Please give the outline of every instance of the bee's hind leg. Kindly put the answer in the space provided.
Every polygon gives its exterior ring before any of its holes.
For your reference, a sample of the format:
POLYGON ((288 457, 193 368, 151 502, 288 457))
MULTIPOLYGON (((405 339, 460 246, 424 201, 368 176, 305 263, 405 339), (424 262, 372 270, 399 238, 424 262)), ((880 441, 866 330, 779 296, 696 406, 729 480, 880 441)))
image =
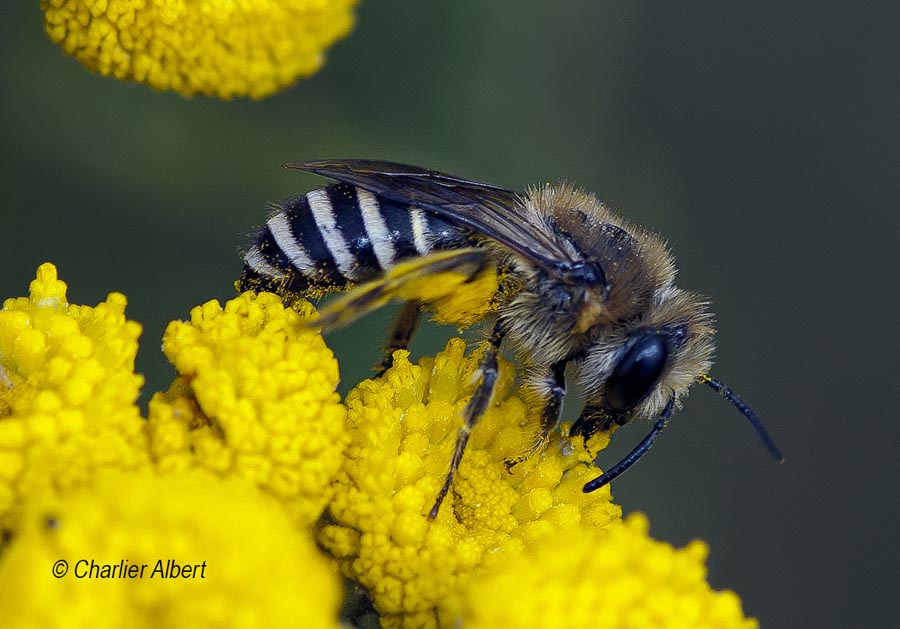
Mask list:
POLYGON ((537 383, 543 402, 540 419, 541 431, 529 449, 516 457, 505 461, 507 471, 511 473, 511 469, 516 465, 526 460, 541 450, 545 445, 549 437, 550 432, 558 425, 562 408, 562 403, 566 392, 565 371, 568 361, 562 360, 542 370, 538 375, 537 383))
POLYGON ((481 378, 463 412, 464 418, 464 424, 459 430, 449 471, 428 516, 430 520, 435 519, 442 503, 450 488, 464 452, 471 432, 478 420, 487 409, 492 399, 499 373, 498 362, 498 354, 505 332, 499 321, 495 326, 483 355, 480 366, 481 378))
POLYGON ((381 363, 375 367, 377 377, 381 376, 393 365, 393 353, 397 350, 407 349, 418 327, 421 311, 420 304, 411 301, 405 303, 401 308, 395 320, 393 329, 384 350, 384 357, 381 363))

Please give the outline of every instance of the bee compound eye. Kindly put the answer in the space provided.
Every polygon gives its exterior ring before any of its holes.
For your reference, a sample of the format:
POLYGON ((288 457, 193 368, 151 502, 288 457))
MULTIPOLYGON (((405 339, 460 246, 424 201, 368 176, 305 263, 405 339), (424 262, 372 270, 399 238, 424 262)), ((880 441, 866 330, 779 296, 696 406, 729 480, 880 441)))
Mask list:
POLYGON ((668 350, 665 337, 660 334, 651 334, 640 337, 622 356, 606 382, 605 387, 607 405, 614 410, 626 410, 636 405, 647 397, 659 380, 666 365, 668 350))

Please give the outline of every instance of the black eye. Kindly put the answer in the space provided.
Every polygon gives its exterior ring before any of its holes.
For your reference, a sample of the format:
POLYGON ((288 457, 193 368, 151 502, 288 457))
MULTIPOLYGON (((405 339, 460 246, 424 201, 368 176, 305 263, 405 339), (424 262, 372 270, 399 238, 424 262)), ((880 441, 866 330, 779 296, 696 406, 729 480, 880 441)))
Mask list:
POLYGON ((622 357, 607 380, 605 388, 607 405, 614 410, 627 410, 640 402, 649 394, 660 378, 664 369, 668 353, 668 349, 664 335, 654 334, 640 337, 622 357))

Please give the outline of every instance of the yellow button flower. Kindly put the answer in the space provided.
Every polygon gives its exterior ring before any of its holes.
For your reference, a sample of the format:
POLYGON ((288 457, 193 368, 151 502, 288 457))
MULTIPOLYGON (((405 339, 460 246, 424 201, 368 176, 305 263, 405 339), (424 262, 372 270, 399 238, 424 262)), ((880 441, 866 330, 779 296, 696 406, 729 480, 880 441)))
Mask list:
POLYGON ((538 432, 537 419, 520 397, 511 394, 513 366, 502 360, 495 402, 477 424, 449 495, 434 522, 426 517, 448 470, 462 410, 475 388, 480 349, 466 357, 464 342, 455 338, 437 356, 412 364, 406 351, 395 352, 393 366, 382 378, 361 382, 341 405, 336 392, 338 365, 319 334, 306 326, 315 311, 305 300, 286 307, 274 293, 243 293, 223 306, 213 300, 192 310, 190 321, 171 323, 162 347, 179 374, 168 391, 154 396, 146 423, 134 405, 143 379, 132 371, 141 326, 124 318, 125 298, 115 293, 96 307, 70 305, 52 264, 39 267, 28 298, 8 299, 0 312, 0 525, 13 533, 12 541, 0 550, 0 603, 6 627, 81 626, 102 620, 110 626, 286 626, 337 627, 338 584, 305 536, 315 524, 319 542, 371 599, 384 627, 563 627, 755 629, 756 621, 744 617, 736 594, 711 591, 705 580, 706 547, 698 541, 679 551, 649 538, 646 518, 636 515, 623 522, 607 488, 585 495, 581 486, 600 473, 590 461, 608 442, 609 434, 596 434, 588 445, 566 439, 566 427, 539 453, 526 457, 538 432), (68 575, 54 579, 58 559, 70 562, 68 575), (130 576, 145 563, 147 576, 130 576), (525 458, 509 472, 505 462, 525 458), (173 561, 182 577, 172 581, 173 561))
MULTIPOLYGON (((450 493, 435 521, 426 519, 449 465, 463 406, 473 391, 478 352, 466 358, 464 342, 454 338, 438 356, 411 365, 406 351, 395 352, 394 365, 381 379, 362 382, 346 399, 352 440, 337 480, 337 492, 328 510, 333 522, 321 528, 320 543, 339 559, 345 575, 358 581, 370 594, 384 626, 435 627, 447 598, 481 568, 506 561, 526 544, 568 534, 581 526, 601 528, 620 518, 620 508, 611 503, 608 489, 584 495, 582 484, 600 474, 583 448, 556 436, 544 451, 507 471, 504 463, 528 450, 538 430, 521 399, 506 396, 513 379, 513 367, 503 360, 496 404, 477 424, 450 493)), ((599 435, 591 448, 604 447, 608 436, 599 435)))
POLYGON ((135 404, 144 379, 133 372, 141 326, 125 318, 126 298, 115 292, 95 307, 68 304, 65 284, 57 278, 56 268, 50 263, 40 265, 27 297, 7 299, 0 311, 0 525, 14 529, 18 511, 23 499, 49 492, 65 492, 88 483, 98 468, 133 468, 148 465, 145 425, 135 404))
POLYGON ((459 618, 468 629, 493 629, 497 627, 515 627, 519 629, 756 629, 756 620, 744 618, 739 597, 730 591, 714 592, 706 582, 706 546, 698 540, 679 550, 648 537, 649 523, 644 515, 634 514, 604 534, 585 528, 572 535, 554 537, 527 547, 524 552, 511 557, 491 571, 485 571, 473 577, 466 586, 459 618))
POLYGON ((92 490, 45 503, 31 503, 22 530, 4 551, 0 565, 0 605, 4 628, 61 627, 227 627, 234 628, 283 627, 337 629, 341 587, 335 570, 317 551, 308 532, 296 529, 278 503, 240 479, 221 479, 200 471, 162 475, 146 471, 134 473, 109 472, 98 475, 92 490))
POLYGON ((163 471, 198 466, 224 476, 239 476, 253 481, 283 502, 298 523, 309 526, 319 518, 334 489, 329 485, 340 467, 342 454, 348 438, 345 427, 346 412, 335 389, 339 379, 337 362, 319 334, 303 322, 315 312, 308 302, 300 301, 288 309, 275 294, 246 292, 222 306, 214 300, 192 310, 190 322, 171 322, 165 333, 162 348, 180 375, 167 394, 156 394, 150 404, 149 420, 152 455, 163 471))
POLYGON ((227 99, 237 96, 264 97, 314 73, 324 63, 324 50, 352 29, 354 0, 135 0, 42 0, 46 30, 50 38, 89 69, 104 75, 141 82, 161 90, 173 90, 187 96, 212 95, 227 99))

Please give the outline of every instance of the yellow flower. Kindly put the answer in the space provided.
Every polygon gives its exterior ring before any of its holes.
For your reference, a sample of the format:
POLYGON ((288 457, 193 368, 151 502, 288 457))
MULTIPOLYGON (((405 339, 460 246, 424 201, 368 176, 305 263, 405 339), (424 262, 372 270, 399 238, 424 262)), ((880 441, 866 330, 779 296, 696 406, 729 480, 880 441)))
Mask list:
POLYGON ((309 534, 292 525, 280 505, 248 483, 235 479, 220 479, 200 471, 162 475, 144 472, 98 474, 93 489, 47 503, 31 503, 22 531, 14 538, 0 560, 0 602, 4 627, 122 627, 139 628, 172 627, 279 627, 338 628, 338 610, 341 587, 335 571, 318 553, 309 534))
POLYGON ((580 530, 575 535, 560 536, 529 546, 523 553, 509 558, 494 570, 474 576, 465 589, 460 617, 468 629, 507 627, 545 629, 649 629, 756 629, 756 620, 744 618, 739 597, 731 591, 714 592, 706 582, 705 561, 708 547, 696 540, 680 551, 648 536, 649 523, 644 515, 634 514, 602 535, 589 529, 580 530))
POLYGON ((354 0, 122 0, 42 0, 46 30, 50 38, 89 69, 104 75, 141 82, 161 90, 174 90, 184 95, 213 95, 226 99, 237 96, 264 97, 314 73, 324 63, 324 51, 352 28, 354 0))
MULTIPOLYGON (((370 594, 385 626, 437 626, 446 599, 481 568, 506 561, 526 544, 573 534, 582 527, 601 528, 620 518, 620 508, 610 502, 609 489, 583 494, 582 484, 600 474, 582 447, 556 436, 544 451, 507 471, 504 462, 528 450, 537 432, 536 419, 527 416, 525 405, 519 397, 505 397, 514 377, 511 365, 502 361, 499 388, 495 399, 504 400, 489 410, 476 426, 451 491, 435 522, 426 519, 449 465, 461 411, 474 387, 473 374, 479 355, 464 357, 465 343, 455 338, 436 357, 412 366, 405 351, 395 352, 394 365, 381 379, 362 382, 346 399, 352 440, 337 480, 337 492, 328 510, 334 523, 322 527, 318 541, 339 559, 345 575, 358 581, 370 594)), ((605 447, 608 436, 599 435, 591 448, 605 447)))
MULTIPOLYGON (((623 522, 607 488, 585 495, 581 487, 600 472, 590 463, 610 435, 596 434, 588 445, 566 439, 566 427, 542 450, 507 471, 506 461, 519 459, 532 448, 539 426, 520 396, 508 394, 515 378, 511 364, 501 360, 496 402, 477 424, 451 490, 434 522, 427 517, 448 469, 462 410, 474 390, 481 350, 465 356, 465 343, 455 338, 437 356, 412 364, 406 351, 395 352, 393 366, 382 378, 361 382, 341 405, 336 392, 338 365, 319 334, 306 326, 315 310, 303 300, 286 307, 276 294, 246 292, 222 306, 214 300, 192 310, 190 321, 170 323, 162 347, 179 374, 168 392, 154 395, 146 423, 134 405, 143 379, 132 371, 141 326, 124 318, 125 298, 115 292, 96 307, 70 305, 52 264, 40 266, 29 297, 7 300, 0 311, 0 525, 14 534, 0 553, 0 606, 6 627, 81 626, 102 622, 109 626, 282 626, 337 627, 338 582, 306 535, 315 523, 319 542, 371 598, 383 627, 562 627, 755 629, 756 621, 744 617, 736 594, 712 591, 705 580, 706 546, 696 541, 680 551, 649 538, 646 518, 636 515, 623 522), (68 561, 70 573, 54 579, 59 559, 68 561), (176 563, 183 576, 169 579, 176 563)), ((466 297, 447 300, 441 317, 483 303, 466 297)))
POLYGON ((56 268, 50 263, 40 265, 28 297, 7 299, 0 311, 0 526, 14 527, 22 500, 49 492, 64 492, 85 485, 100 468, 135 468, 148 464, 145 425, 135 403, 144 379, 133 371, 141 325, 125 319, 126 298, 115 292, 95 307, 67 304, 66 285, 58 280, 56 268))
POLYGON ((162 470, 199 466, 222 476, 239 476, 250 480, 283 502, 297 522, 307 526, 317 521, 333 491, 330 484, 338 470, 348 437, 345 428, 346 412, 335 389, 339 379, 337 362, 319 334, 303 323, 315 310, 303 300, 286 309, 275 294, 246 292, 226 303, 224 309, 214 300, 192 310, 190 322, 172 322, 164 333, 163 350, 181 375, 166 394, 156 394, 150 404, 149 420, 152 455, 162 470))

